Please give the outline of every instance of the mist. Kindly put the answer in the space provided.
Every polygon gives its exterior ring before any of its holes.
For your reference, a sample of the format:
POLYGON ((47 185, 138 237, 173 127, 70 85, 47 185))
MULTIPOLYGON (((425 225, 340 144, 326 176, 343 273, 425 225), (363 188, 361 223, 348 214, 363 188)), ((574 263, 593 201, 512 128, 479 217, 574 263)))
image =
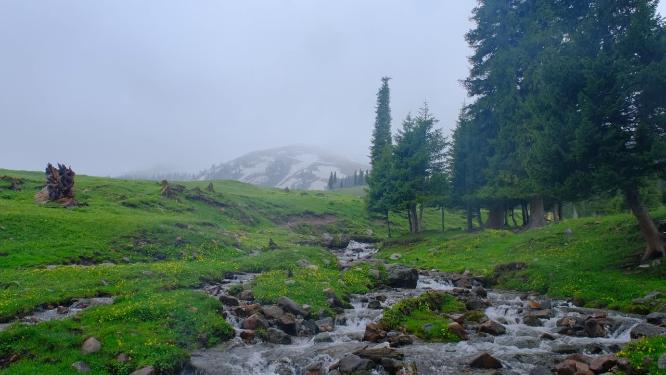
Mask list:
POLYGON ((408 111, 416 111, 426 100, 448 134, 467 95, 458 81, 467 75, 469 50, 463 35, 472 27, 469 18, 476 1, 312 1, 300 0, 230 2, 208 1, 187 2, 171 1, 44 1, 7 0, 0 3, 0 125, 3 131, 0 164, 5 168, 39 170, 48 162, 65 162, 81 173, 107 176, 159 165, 173 170, 193 172, 253 150, 299 143, 327 148, 361 162, 366 162, 374 115, 375 95, 383 75, 391 76, 393 127, 397 127, 408 111))

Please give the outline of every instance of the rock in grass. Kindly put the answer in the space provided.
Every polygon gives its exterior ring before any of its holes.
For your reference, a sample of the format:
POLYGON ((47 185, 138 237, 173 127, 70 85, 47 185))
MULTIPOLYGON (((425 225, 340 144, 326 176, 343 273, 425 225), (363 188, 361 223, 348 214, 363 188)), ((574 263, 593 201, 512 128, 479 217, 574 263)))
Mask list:
POLYGON ((91 371, 91 370, 90 366, 86 363, 81 361, 77 361, 72 364, 72 368, 78 372, 81 373, 87 373, 91 371))
POLYGON ((82 353, 86 354, 90 354, 98 352, 101 348, 101 342, 94 337, 88 337, 84 342, 81 348, 82 353))
POLYGON ((116 356, 116 360, 119 362, 124 363, 129 361, 130 360, 129 355, 123 352, 121 352, 116 356))
POLYGON ((662 370, 666 370, 666 353, 664 354, 662 354, 658 359, 657 365, 658 369, 662 370))
POLYGON ((285 296, 283 296, 278 298, 277 305, 287 312, 290 312, 296 315, 300 315, 306 318, 307 313, 299 304, 285 296))
POLYGON ((449 323, 448 330, 448 331, 454 334, 459 338, 462 340, 468 340, 469 337, 465 329, 460 323, 456 322, 449 323))
POLYGON ((661 327, 647 323, 640 323, 633 328, 630 332, 630 337, 633 339, 638 339, 643 337, 666 336, 666 328, 661 327))
POLYGON ((154 366, 147 366, 142 368, 141 368, 131 373, 130 375, 155 375, 156 373, 154 368, 152 367, 154 366))
POLYGON ((651 324, 658 325, 662 325, 660 324, 666 323, 666 313, 656 312, 655 312, 648 314, 646 317, 647 322, 651 324))
POLYGON ((503 367, 500 361, 495 358, 489 354, 484 352, 474 358, 470 363, 470 367, 481 369, 498 369, 503 367))

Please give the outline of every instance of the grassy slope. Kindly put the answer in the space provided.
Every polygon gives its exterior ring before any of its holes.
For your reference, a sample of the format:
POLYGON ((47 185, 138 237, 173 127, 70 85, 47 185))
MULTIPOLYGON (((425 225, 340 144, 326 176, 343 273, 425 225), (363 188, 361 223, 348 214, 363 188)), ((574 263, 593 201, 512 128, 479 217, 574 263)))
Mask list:
MULTIPOLYGON (((364 211, 360 192, 301 192, 259 188, 235 182, 214 181, 215 194, 203 193, 209 204, 183 196, 176 200, 161 199, 157 182, 116 180, 77 175, 77 199, 86 205, 72 209, 35 205, 32 197, 42 184, 42 173, 0 170, 0 174, 27 179, 19 192, 8 190, 5 182, 0 180, 0 322, 43 306, 63 304, 74 298, 109 294, 118 297, 113 305, 91 308, 74 319, 44 323, 34 326, 15 326, 0 335, 0 362, 16 353, 20 360, 0 370, 1 373, 72 373, 71 363, 82 359, 90 364, 94 373, 125 373, 149 363, 166 372, 178 366, 193 347, 213 345, 229 336, 229 327, 218 313, 219 303, 193 290, 206 281, 221 279, 225 271, 268 271, 252 286, 256 296, 269 302, 284 294, 318 309, 326 306, 321 289, 332 286, 339 295, 366 290, 371 282, 364 267, 341 273, 335 266, 331 254, 316 246, 316 240, 322 231, 365 234, 371 231, 378 237, 385 237, 384 222, 369 219, 364 211), (87 336, 97 336, 103 343, 102 352, 84 357, 78 349, 87 336), (302 258, 318 267, 317 271, 304 270, 295 265, 302 258), (125 365, 113 360, 120 351, 130 354, 132 360, 125 365), (294 218, 336 217, 314 225, 294 218), (264 250, 270 237, 281 246, 279 250, 264 250), (105 261, 115 262, 115 266, 98 264, 105 261)), ((416 237, 403 237, 383 249, 380 255, 386 257, 395 252, 403 253, 401 262, 452 271, 468 269, 490 274, 496 264, 524 260, 530 267, 502 281, 502 287, 540 291, 554 296, 574 297, 588 305, 602 305, 627 310, 645 308, 631 305, 630 300, 652 290, 666 291, 664 265, 651 270, 625 270, 642 248, 633 220, 626 216, 570 221, 539 230, 518 234, 491 231, 469 235, 453 229, 444 234, 434 232, 439 226, 439 212, 426 210, 427 234, 416 237), (571 238, 562 234, 569 226, 573 231, 571 238)), ((460 215, 447 213, 447 228, 462 228, 464 221, 460 215)), ((393 228, 397 234, 405 234, 405 219, 392 215, 393 228)), ((205 189, 209 182, 188 182, 186 187, 205 189)))
MULTIPOLYGON (((304 259, 320 267, 318 271, 306 275, 294 274, 298 284, 313 285, 308 280, 315 277, 323 288, 330 283, 341 294, 366 288, 369 281, 367 274, 338 272, 331 254, 318 247, 299 243, 315 243, 320 233, 341 231, 364 234, 372 230, 382 237, 384 228, 366 217, 359 198, 352 196, 258 188, 232 181, 214 182, 215 194, 204 193, 209 203, 181 196, 176 200, 160 198, 160 185, 147 181, 125 181, 77 175, 77 198, 83 205, 73 209, 36 205, 32 197, 42 184, 42 173, 0 170, 1 174, 25 179, 22 190, 13 192, 4 181, 0 183, 0 321, 8 321, 42 306, 64 304, 75 298, 113 294, 117 299, 113 305, 91 308, 74 319, 44 323, 34 326, 16 325, 0 335, 0 363, 16 354, 20 360, 0 371, 20 374, 73 372, 71 363, 81 360, 90 364, 94 373, 128 373, 143 365, 151 364, 166 372, 175 368, 187 357, 187 351, 202 345, 212 345, 229 337, 230 328, 218 312, 220 304, 194 290, 205 281, 221 279, 225 271, 270 271, 286 277, 286 269, 295 270, 297 261, 304 259), (103 345, 101 352, 93 355, 80 354, 80 345, 89 335, 99 338, 103 345), (336 220, 319 225, 294 222, 300 215, 311 216, 334 215, 336 220), (128 353, 132 359, 124 365, 114 359, 119 352, 128 353), (278 250, 265 251, 270 237, 281 246, 278 250), (99 264, 111 261, 117 265, 99 264)), ((286 287, 282 280, 280 291, 303 303, 323 307, 320 290, 286 287)), ((258 294, 280 279, 265 277, 256 284, 258 294)), ((185 183, 188 189, 206 187, 208 182, 185 183)), ((267 301, 280 296, 264 293, 267 301)))
MULTIPOLYGON (((500 287, 543 293, 554 297, 573 298, 578 303, 594 307, 607 307, 620 310, 645 312, 648 307, 631 304, 631 300, 656 290, 666 293, 666 264, 648 269, 635 269, 644 246, 635 221, 628 215, 617 215, 601 218, 589 218, 570 220, 543 228, 519 233, 504 231, 488 231, 471 234, 456 232, 408 237, 386 243, 379 256, 387 258, 394 253, 400 253, 402 257, 399 262, 421 267, 460 272, 470 270, 491 277, 496 265, 514 262, 526 262, 527 268, 510 277, 500 278, 500 287), (571 236, 564 232, 571 228, 571 236)), ((657 217, 666 217, 666 211, 657 212, 657 217)))

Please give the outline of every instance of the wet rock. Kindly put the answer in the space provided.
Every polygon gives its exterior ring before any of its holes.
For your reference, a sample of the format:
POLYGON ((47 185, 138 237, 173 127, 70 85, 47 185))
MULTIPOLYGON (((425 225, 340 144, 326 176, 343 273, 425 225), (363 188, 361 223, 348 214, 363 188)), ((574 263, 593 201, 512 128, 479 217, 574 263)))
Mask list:
POLYGON ((152 367, 154 366, 146 366, 131 373, 130 375, 155 375, 156 373, 154 368, 152 367))
POLYGON ((275 305, 269 305, 267 306, 263 306, 262 305, 261 310, 264 316, 268 319, 272 319, 276 320, 281 318, 285 313, 283 309, 275 305))
POLYGON ((482 298, 486 298, 487 297, 487 293, 486 289, 481 286, 476 286, 472 288, 472 292, 478 296, 482 298))
POLYGON ((465 305, 466 309, 469 310, 483 310, 488 306, 489 306, 488 302, 476 296, 470 296, 463 298, 465 305))
POLYGON ((89 365, 85 362, 79 361, 72 363, 71 367, 76 371, 80 373, 87 373, 91 371, 91 369, 89 365))
POLYGON ((594 373, 590 370, 588 365, 582 362, 579 362, 573 359, 566 359, 566 360, 556 365, 553 372, 557 375, 594 375, 594 373))
POLYGON ((99 341, 94 337, 88 337, 84 342, 81 348, 82 353, 86 354, 90 354, 98 352, 101 348, 102 345, 100 341, 99 341))
POLYGON ((252 301, 255 299, 251 290, 244 290, 242 291, 241 291, 238 297, 239 297, 239 299, 247 301, 252 301))
POLYGON ((392 331, 387 334, 387 340, 390 346, 394 348, 413 344, 414 339, 410 336, 397 332, 392 331))
POLYGON ((338 371, 342 374, 346 375, 365 370, 369 370, 373 368, 374 364, 370 360, 362 358, 353 354, 344 357, 338 362, 337 367, 338 371))
POLYGON ((387 334, 382 328, 380 324, 371 322, 366 325, 365 334, 364 332, 363 341, 378 342, 385 338, 387 334))
POLYGON ((322 362, 319 362, 311 364, 305 368, 304 375, 325 375, 326 373, 324 366, 322 362))
POLYGON ((529 371, 529 375, 552 375, 552 371, 546 367, 542 366, 538 366, 529 371))
POLYGON ((239 300, 236 298, 232 296, 225 295, 221 295, 218 297, 220 302, 224 305, 229 306, 239 306, 239 300))
POLYGON ((401 288, 416 288, 418 280, 418 272, 416 269, 407 267, 402 265, 395 265, 387 269, 388 277, 387 284, 392 287, 401 288))
POLYGON ((618 359, 613 355, 606 355, 594 358, 590 363, 589 368, 592 371, 596 373, 603 373, 607 372, 612 368, 618 363, 618 359))
POLYGON ((529 314, 523 317, 523 323, 526 325, 535 327, 542 326, 543 326, 543 322, 537 316, 530 314, 529 314))
POLYGON ((327 302, 328 302, 329 306, 335 310, 342 309, 342 310, 346 309, 350 309, 354 307, 348 303, 341 301, 337 296, 333 296, 335 297, 328 298, 327 302))
POLYGON ((332 318, 331 317, 328 317, 315 321, 315 323, 317 327, 320 332, 330 332, 334 330, 334 323, 332 318))
POLYGON ((314 338, 314 342, 316 343, 329 342, 333 342, 333 338, 331 336, 328 332, 324 332, 317 334, 314 338))
POLYGON ((278 322, 278 326, 285 332, 291 335, 296 335, 297 331, 296 323, 296 319, 294 315, 290 313, 285 313, 287 314, 282 315, 277 322, 278 322))
POLYGON ((297 335, 303 337, 307 337, 312 336, 318 333, 319 331, 318 327, 317 326, 314 321, 310 320, 304 320, 299 323, 298 324, 297 331, 297 335))
POLYGON ((454 334, 462 340, 468 340, 469 338, 467 331, 465 329, 460 323, 456 322, 453 322, 448 324, 448 331, 454 334))
POLYGON ((404 363, 401 361, 390 358, 382 358, 380 362, 381 365, 384 369, 386 371, 390 374, 395 374, 399 370, 404 368, 404 363))
POLYGON ((366 358, 378 363, 380 363, 382 359, 389 358, 391 359, 402 360, 405 355, 395 349, 390 347, 381 346, 381 347, 368 348, 364 348, 356 351, 355 354, 362 358, 366 358))
POLYGON ((556 345, 553 349, 553 352, 561 354, 573 354, 578 352, 578 349, 574 346, 567 344, 558 344, 560 345, 556 345))
POLYGON ((63 315, 68 313, 69 312, 69 308, 65 306, 59 306, 56 308, 56 312, 59 314, 63 315))
POLYGON ((551 341, 556 339, 557 338, 553 335, 547 332, 544 332, 540 337, 540 339, 544 340, 548 340, 551 341))
POLYGON ((283 296, 278 299, 277 304, 280 307, 286 312, 290 312, 296 315, 300 315, 307 318, 307 312, 297 303, 287 297, 283 296))
POLYGON ((488 320, 479 326, 479 331, 481 332, 490 334, 494 336, 501 335, 506 333, 506 328, 501 324, 497 322, 490 320, 488 320))
POLYGON ((649 304, 661 296, 661 293, 657 291, 652 291, 643 297, 632 300, 632 303, 637 304, 649 304))
POLYGON ((647 322, 651 324, 657 325, 661 325, 665 323, 666 323, 666 313, 658 312, 649 313, 646 317, 647 322))
POLYGON ((381 309, 381 304, 379 301, 375 300, 371 300, 368 304, 367 308, 368 307, 370 309, 381 309))
POLYGON ((256 336, 256 332, 251 330, 241 330, 239 335, 244 342, 248 344, 253 343, 256 336))
POLYGON ((291 337, 286 333, 279 329, 271 327, 267 329, 264 338, 268 343, 287 345, 292 343, 291 337))
POLYGON ((257 304, 246 304, 248 305, 244 305, 237 307, 239 308, 234 309, 234 311, 238 316, 243 317, 248 317, 254 314, 258 313, 263 310, 262 309, 261 305, 257 304))
POLYGON ((247 330, 251 330, 264 329, 269 327, 268 322, 259 314, 254 314, 249 317, 245 319, 241 323, 241 328, 247 330))
POLYGON ((453 281, 453 282, 455 286, 460 288, 469 289, 473 287, 473 283, 471 278, 465 277, 461 277, 457 279, 453 281))
POLYGON ((646 323, 640 323, 631 329, 630 334, 631 339, 638 339, 643 337, 666 336, 666 328, 660 327, 652 324, 646 323))
POLYGON ((498 369, 503 367, 500 361, 495 358, 489 354, 484 352, 472 359, 469 365, 473 368, 484 369, 498 369))

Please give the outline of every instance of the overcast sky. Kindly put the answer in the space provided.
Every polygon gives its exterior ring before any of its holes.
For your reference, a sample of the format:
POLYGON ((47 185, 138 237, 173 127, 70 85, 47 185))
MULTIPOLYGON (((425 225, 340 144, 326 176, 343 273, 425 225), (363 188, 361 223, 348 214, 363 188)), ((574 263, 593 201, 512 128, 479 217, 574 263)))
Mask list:
POLYGON ((394 129, 409 111, 415 111, 426 99, 446 130, 452 127, 466 95, 458 81, 467 75, 469 50, 462 35, 472 26, 469 19, 474 0, 266 0, 210 1, 0 0, 0 168, 39 170, 48 162, 67 162, 80 174, 113 175, 163 164, 182 171, 196 171, 254 150, 300 143, 325 147, 359 161, 366 161, 374 116, 375 95, 382 75, 391 76, 394 129))

